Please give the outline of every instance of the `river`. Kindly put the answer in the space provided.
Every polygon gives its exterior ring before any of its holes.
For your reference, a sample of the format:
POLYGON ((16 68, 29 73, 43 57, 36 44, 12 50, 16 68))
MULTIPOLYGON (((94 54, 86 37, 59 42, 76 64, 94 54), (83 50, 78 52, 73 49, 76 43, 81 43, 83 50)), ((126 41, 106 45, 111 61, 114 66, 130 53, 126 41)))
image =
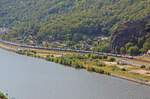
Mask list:
POLYGON ((7 91, 10 97, 15 97, 15 99, 150 99, 150 87, 125 80, 103 75, 88 72, 84 70, 78 70, 68 67, 67 67, 40 59, 20 55, 0 49, 0 90, 5 91, 3 92, 7 91))

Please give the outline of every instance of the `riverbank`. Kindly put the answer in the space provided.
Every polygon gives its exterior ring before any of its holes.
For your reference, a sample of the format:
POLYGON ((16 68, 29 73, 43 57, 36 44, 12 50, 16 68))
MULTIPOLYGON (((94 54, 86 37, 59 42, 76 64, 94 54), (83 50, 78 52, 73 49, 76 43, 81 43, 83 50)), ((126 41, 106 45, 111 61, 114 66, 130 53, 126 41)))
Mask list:
POLYGON ((4 94, 0 93, 0 99, 8 99, 4 94))
MULTIPOLYGON (((57 63, 67 66, 72 67, 78 69, 85 69, 91 72, 97 72, 97 73, 110 75, 114 77, 119 77, 117 78, 125 79, 127 80, 136 82, 142 84, 149 85, 150 87, 150 77, 143 75, 131 73, 128 71, 135 69, 139 69, 138 67, 128 66, 120 66, 123 68, 119 68, 120 65, 117 65, 116 62, 112 62, 115 63, 116 64, 105 64, 108 63, 112 63, 110 62, 108 62, 109 57, 105 58, 93 58, 93 56, 92 56, 88 58, 87 59, 88 55, 86 54, 80 55, 77 53, 71 53, 61 52, 51 51, 45 50, 31 49, 20 47, 18 47, 6 44, 2 42, 0 42, 0 47, 6 50, 11 51, 18 53, 18 49, 21 49, 23 52, 24 53, 19 53, 26 55, 40 58, 57 63), (75 57, 72 55, 77 55, 77 58, 73 58, 75 57), (28 52, 24 52, 25 51, 23 50, 28 50, 28 52), (139 80, 139 78, 142 78, 142 80, 139 80), (126 67, 130 67, 128 68, 126 70, 126 67), (35 52, 37 53, 32 53, 35 52), (98 63, 100 64, 97 64, 98 63)), ((105 56, 100 56, 103 57, 105 56)))

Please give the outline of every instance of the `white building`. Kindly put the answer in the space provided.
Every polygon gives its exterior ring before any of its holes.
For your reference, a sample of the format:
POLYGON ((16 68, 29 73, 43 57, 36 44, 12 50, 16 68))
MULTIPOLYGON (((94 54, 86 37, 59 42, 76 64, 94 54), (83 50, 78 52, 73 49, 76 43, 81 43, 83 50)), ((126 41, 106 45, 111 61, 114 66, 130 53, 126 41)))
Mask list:
POLYGON ((149 54, 150 56, 150 50, 148 50, 147 54, 149 54))
POLYGON ((8 28, 0 28, 0 34, 4 33, 8 33, 8 28))

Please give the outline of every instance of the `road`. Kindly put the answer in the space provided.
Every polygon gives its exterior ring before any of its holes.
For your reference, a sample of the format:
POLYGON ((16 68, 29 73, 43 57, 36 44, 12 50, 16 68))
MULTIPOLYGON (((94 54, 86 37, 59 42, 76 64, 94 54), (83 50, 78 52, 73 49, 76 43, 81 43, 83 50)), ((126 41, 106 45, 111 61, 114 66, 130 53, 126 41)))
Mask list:
MULTIPOLYGON (((138 66, 142 67, 140 66, 144 65, 144 64, 143 64, 132 62, 127 60, 127 62, 126 60, 127 64, 138 66)), ((150 67, 150 65, 145 65, 147 67, 150 67)), ((134 60, 134 59, 133 58, 133 60, 134 60)))

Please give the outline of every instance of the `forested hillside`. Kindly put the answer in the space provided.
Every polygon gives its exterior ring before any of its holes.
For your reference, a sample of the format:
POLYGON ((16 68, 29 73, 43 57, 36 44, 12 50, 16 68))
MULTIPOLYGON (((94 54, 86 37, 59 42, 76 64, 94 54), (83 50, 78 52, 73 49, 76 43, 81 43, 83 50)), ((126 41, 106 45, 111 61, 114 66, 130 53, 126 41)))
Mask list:
POLYGON ((150 48, 150 16, 133 22, 128 22, 120 25, 112 34, 111 40, 110 44, 113 51, 114 50, 116 52, 121 52, 119 53, 125 54, 130 53, 134 55, 138 55, 140 53, 147 53, 147 52, 150 48))
POLYGON ((72 41, 76 42, 78 41, 85 40, 88 38, 92 38, 99 35, 105 35, 109 36, 113 30, 117 28, 119 24, 122 24, 130 21, 130 22, 138 20, 144 18, 149 15, 150 10, 150 0, 0 0, 0 26, 6 25, 7 26, 11 29, 8 35, 5 35, 5 38, 10 39, 21 39, 25 41, 33 36, 37 38, 38 41, 44 40, 51 41, 72 41))

